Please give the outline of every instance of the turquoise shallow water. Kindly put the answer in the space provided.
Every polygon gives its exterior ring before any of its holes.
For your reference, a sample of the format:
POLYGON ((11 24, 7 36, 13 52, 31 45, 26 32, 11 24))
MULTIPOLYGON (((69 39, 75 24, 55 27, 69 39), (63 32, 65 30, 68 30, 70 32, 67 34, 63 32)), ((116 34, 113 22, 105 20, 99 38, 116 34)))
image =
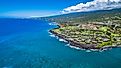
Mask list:
POLYGON ((57 40, 56 38, 50 37, 50 35, 48 32, 48 30, 53 28, 57 26, 53 25, 49 25, 49 22, 40 21, 38 20, 20 19, 0 19, 0 68, 121 68, 121 49, 119 48, 117 48, 109 50, 102 52, 85 52, 87 51, 73 49, 69 47, 65 46, 66 44, 57 40))

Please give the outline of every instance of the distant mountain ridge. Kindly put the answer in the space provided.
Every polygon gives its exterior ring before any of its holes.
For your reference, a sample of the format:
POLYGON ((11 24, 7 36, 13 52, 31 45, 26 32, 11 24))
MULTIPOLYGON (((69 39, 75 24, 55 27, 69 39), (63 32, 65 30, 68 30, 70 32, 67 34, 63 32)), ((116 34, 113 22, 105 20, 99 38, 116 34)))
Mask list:
POLYGON ((53 16, 45 17, 38 17, 34 19, 38 19, 50 21, 62 23, 67 22, 71 22, 76 23, 74 22, 78 23, 82 22, 80 23, 84 22, 97 21, 105 21, 117 18, 121 18, 121 8, 117 9, 109 10, 102 10, 87 12, 79 12, 66 14, 53 16))

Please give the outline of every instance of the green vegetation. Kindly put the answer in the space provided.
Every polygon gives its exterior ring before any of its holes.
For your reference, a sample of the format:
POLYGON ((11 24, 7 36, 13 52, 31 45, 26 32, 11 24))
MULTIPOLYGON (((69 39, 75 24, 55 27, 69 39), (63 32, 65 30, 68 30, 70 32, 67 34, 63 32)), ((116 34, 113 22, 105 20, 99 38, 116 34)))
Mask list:
POLYGON ((36 19, 46 20, 49 21, 61 23, 69 23, 67 24, 76 23, 80 23, 95 22, 108 22, 106 21, 120 22, 121 24, 121 21, 118 20, 121 20, 121 9, 115 9, 113 10, 107 10, 99 11, 87 12, 83 12, 73 13, 61 15, 47 17, 35 18, 36 19))
POLYGON ((121 45, 121 34, 120 34, 121 32, 121 28, 119 27, 118 26, 121 26, 120 22, 118 25, 114 27, 112 26, 113 24, 117 25, 116 24, 112 22, 105 23, 101 22, 104 24, 97 24, 100 22, 91 22, 93 23, 83 24, 73 25, 69 25, 63 26, 60 24, 61 27, 57 29, 54 29, 53 31, 59 34, 63 35, 67 38, 73 40, 71 41, 75 41, 81 44, 93 44, 97 45, 96 47, 102 48, 100 47, 108 46, 121 45), (118 29, 120 29, 120 31, 117 32, 118 29))

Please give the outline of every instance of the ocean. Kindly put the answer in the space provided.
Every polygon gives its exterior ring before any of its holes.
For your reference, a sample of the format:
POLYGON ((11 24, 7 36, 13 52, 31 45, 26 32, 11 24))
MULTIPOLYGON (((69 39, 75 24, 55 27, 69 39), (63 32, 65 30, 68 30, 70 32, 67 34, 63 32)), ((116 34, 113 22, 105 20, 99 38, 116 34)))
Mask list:
POLYGON ((48 32, 49 30, 54 28, 58 26, 52 24, 50 25, 51 22, 48 22, 39 20, 27 19, 1 18, 0 21, 0 68, 121 68, 121 48, 117 48, 111 49, 105 51, 99 52, 89 52, 85 50, 79 50, 72 48, 68 47, 67 44, 54 37, 50 37, 53 36, 48 32))

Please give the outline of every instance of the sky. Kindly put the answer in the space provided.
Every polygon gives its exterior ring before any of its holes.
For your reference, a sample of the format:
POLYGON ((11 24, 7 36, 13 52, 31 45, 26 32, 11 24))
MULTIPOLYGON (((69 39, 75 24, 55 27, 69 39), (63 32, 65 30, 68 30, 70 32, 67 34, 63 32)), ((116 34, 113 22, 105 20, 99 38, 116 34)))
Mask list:
POLYGON ((89 0, 0 0, 0 17, 8 17, 6 16, 13 17, 32 17, 36 16, 34 17, 39 16, 47 16, 61 14, 61 12, 64 8, 74 5, 79 4, 81 2, 86 3, 87 1, 91 1, 89 0))
POLYGON ((120 8, 121 6, 121 0, 0 0, 0 17, 36 17, 40 16, 38 17, 48 16, 62 14, 70 13, 75 12, 83 12, 87 11, 102 10, 109 9, 120 8))

